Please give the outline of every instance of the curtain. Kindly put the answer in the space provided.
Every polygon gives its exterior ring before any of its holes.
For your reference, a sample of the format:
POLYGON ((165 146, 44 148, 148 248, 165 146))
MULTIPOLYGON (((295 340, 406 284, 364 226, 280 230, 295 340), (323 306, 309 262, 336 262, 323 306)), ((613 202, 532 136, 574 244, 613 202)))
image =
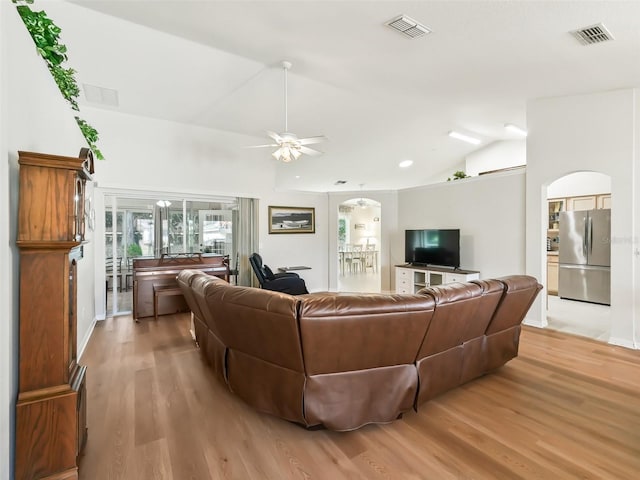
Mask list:
POLYGON ((238 198, 239 214, 237 236, 238 265, 237 264, 238 274, 236 281, 237 285, 259 287, 258 281, 249 263, 249 256, 253 253, 258 251, 259 233, 259 200, 251 198, 238 198))

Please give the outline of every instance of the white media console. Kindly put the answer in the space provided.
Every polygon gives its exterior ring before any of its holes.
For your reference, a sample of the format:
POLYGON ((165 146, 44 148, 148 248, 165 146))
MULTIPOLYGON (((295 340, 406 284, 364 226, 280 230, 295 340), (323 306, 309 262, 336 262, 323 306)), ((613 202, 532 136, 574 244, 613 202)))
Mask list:
POLYGON ((425 287, 441 285, 454 282, 465 282, 479 279, 480 272, 474 271, 448 268, 434 267, 430 266, 426 267, 422 267, 410 265, 398 265, 395 267, 396 275, 396 293, 407 293, 412 294, 425 287))

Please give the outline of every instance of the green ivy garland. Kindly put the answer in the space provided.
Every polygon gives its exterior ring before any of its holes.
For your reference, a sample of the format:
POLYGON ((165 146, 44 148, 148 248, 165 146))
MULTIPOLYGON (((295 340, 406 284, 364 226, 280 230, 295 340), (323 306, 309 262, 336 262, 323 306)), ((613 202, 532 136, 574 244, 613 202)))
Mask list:
MULTIPOLYGON (((59 37, 61 30, 47 15, 45 11, 33 11, 28 5, 33 4, 34 0, 12 0, 22 20, 35 43, 37 51, 45 61, 49 70, 61 93, 75 111, 79 111, 77 100, 80 92, 75 76, 76 71, 71 68, 65 68, 61 65, 67 60, 67 47, 59 42, 59 37)), ((98 141, 98 132, 84 120, 75 115, 76 121, 88 144, 98 159, 105 159, 96 145, 98 141)))

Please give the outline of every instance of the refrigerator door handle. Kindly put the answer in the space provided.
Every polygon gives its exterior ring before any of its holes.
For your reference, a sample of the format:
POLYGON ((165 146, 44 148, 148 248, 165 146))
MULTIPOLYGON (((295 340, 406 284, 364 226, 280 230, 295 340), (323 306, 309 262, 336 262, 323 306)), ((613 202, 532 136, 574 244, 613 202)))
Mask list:
POLYGON ((583 243, 582 250, 583 248, 583 254, 585 258, 586 258, 588 250, 587 248, 588 230, 588 216, 585 222, 584 222, 583 243))
POLYGON ((588 218, 588 226, 589 234, 588 238, 589 244, 589 254, 591 255, 593 252, 593 228, 592 219, 590 215, 588 218))

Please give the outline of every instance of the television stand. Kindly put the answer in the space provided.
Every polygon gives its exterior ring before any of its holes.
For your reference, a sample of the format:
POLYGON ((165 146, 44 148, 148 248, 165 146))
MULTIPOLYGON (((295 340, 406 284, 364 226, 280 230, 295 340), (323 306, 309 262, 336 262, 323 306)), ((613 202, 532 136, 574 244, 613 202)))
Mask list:
POLYGON ((395 267, 396 275, 396 293, 407 293, 412 294, 426 287, 442 285, 454 282, 465 282, 478 279, 481 272, 450 267, 423 266, 409 265, 398 265, 395 267))

